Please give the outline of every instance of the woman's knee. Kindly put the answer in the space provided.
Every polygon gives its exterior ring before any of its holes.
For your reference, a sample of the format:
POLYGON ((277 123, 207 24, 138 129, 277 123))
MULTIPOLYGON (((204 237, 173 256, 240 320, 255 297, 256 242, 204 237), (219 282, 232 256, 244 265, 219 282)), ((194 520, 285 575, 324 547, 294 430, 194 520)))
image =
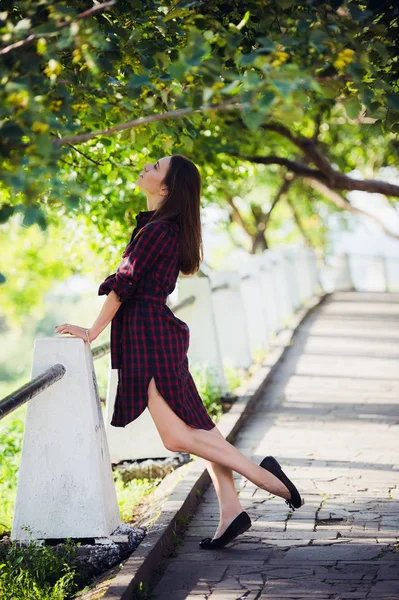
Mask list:
POLYGON ((191 452, 192 447, 192 443, 190 443, 190 439, 194 436, 196 432, 196 428, 191 427, 186 423, 181 420, 178 428, 172 433, 168 432, 168 434, 164 437, 163 442, 166 448, 171 451, 180 452, 191 452))
POLYGON ((164 445, 166 449, 172 452, 185 452, 183 444, 180 443, 180 439, 177 437, 168 435, 167 437, 166 437, 162 440, 164 445))

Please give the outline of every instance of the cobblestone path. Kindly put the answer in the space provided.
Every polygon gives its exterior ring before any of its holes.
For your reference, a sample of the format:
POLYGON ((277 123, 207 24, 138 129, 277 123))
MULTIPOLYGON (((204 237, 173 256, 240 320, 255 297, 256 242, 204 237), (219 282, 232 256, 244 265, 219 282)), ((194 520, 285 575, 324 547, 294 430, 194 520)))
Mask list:
POLYGON ((240 475, 235 474, 236 485, 243 503, 253 522, 251 529, 220 551, 205 551, 198 547, 199 539, 214 535, 218 521, 218 505, 213 485, 209 488, 178 549, 178 555, 168 560, 166 571, 153 592, 156 600, 267 600, 316 598, 321 599, 399 599, 399 294, 380 294, 338 293, 326 300, 301 326, 290 349, 254 412, 247 420, 235 443, 243 452, 259 463, 265 455, 274 454, 303 495, 306 504, 292 513, 283 500, 256 487, 240 475))

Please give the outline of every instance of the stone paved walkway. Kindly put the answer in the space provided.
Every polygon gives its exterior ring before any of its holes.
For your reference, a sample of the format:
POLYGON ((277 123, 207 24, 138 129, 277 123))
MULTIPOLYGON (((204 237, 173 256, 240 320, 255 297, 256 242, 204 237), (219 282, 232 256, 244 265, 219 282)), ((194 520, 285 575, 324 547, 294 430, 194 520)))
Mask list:
POLYGON ((201 538, 214 535, 218 521, 218 505, 213 486, 209 488, 187 531, 177 556, 170 559, 163 577, 154 590, 156 600, 267 600, 316 598, 321 599, 399 599, 399 294, 371 294, 339 293, 330 298, 306 320, 262 399, 237 438, 236 446, 258 463, 268 453, 275 456, 303 494, 306 504, 292 513, 283 500, 261 490, 236 473, 235 478, 242 502, 252 519, 253 527, 219 552, 200 550, 197 544, 201 538))

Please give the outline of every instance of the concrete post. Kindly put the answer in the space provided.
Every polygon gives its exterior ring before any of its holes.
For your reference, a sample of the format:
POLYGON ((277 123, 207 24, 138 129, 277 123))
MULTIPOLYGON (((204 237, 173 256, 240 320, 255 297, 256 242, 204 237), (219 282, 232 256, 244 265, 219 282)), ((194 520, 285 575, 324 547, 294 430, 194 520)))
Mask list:
POLYGON ((366 275, 364 283, 366 291, 375 291, 388 292, 388 285, 385 258, 384 256, 373 256, 369 262, 368 267, 366 270, 366 275))
POLYGON ((315 250, 311 248, 307 248, 306 251, 310 282, 310 290, 309 297, 313 296, 313 294, 319 291, 322 291, 322 288, 319 276, 317 262, 317 258, 315 250))
POLYGON ((88 538, 108 538, 120 523, 120 518, 103 419, 90 347, 78 338, 43 337, 35 340, 32 373, 32 379, 55 363, 63 364, 66 369, 65 376, 28 403, 11 539, 26 540, 30 537, 23 527, 30 527, 33 539, 88 538))
POLYGON ((273 270, 275 266, 273 258, 270 255, 269 250, 264 250, 261 256, 261 266, 263 286, 263 293, 265 301, 265 306, 269 330, 269 334, 275 334, 280 328, 280 321, 278 305, 278 295, 273 275, 273 270))
POLYGON ((176 312, 176 316, 188 324, 190 331, 190 343, 188 353, 189 365, 194 364, 206 365, 214 374, 216 385, 219 385, 223 395, 227 393, 227 385, 224 372, 223 362, 215 316, 210 279, 207 277, 188 276, 179 278, 178 287, 178 304, 193 297, 193 301, 182 307, 176 312))
POLYGON ((287 276, 285 264, 285 259, 279 249, 273 249, 268 251, 274 263, 274 268, 272 272, 277 293, 279 314, 279 329, 285 328, 286 321, 292 312, 292 306, 289 295, 289 289, 287 280, 287 276))
POLYGON ((245 314, 244 302, 241 293, 241 282, 239 273, 236 271, 220 270, 210 272, 212 295, 212 301, 215 317, 215 321, 223 362, 226 361, 230 366, 248 368, 252 363, 250 341, 245 314))
POLYGON ((386 292, 390 292, 390 286, 388 265, 388 261, 386 256, 381 256, 382 265, 384 281, 384 291, 386 292))
POLYGON ((294 312, 301 304, 300 300, 298 274, 298 262, 297 260, 298 256, 299 248, 283 248, 282 251, 285 261, 286 274, 288 285, 291 309, 291 312, 294 312))
POLYGON ((243 299, 245 316, 250 341, 251 355, 253 356, 258 349, 263 349, 269 347, 269 329, 266 317, 266 305, 264 291, 261 278, 262 273, 260 270, 261 259, 259 255, 248 255, 246 262, 238 264, 238 268, 241 284, 241 294, 243 299))
POLYGON ((298 278, 299 294, 299 298, 301 303, 305 302, 312 294, 312 275, 310 269, 310 258, 308 255, 306 248, 300 248, 298 251, 297 260, 298 278))
POLYGON ((107 439, 112 463, 116 464, 125 460, 131 460, 155 458, 165 458, 175 455, 175 453, 165 448, 157 430, 148 408, 133 421, 124 427, 115 427, 110 424, 114 408, 116 394, 118 381, 118 370, 111 368, 111 361, 109 360, 108 380, 106 404, 106 414, 105 418, 107 439))
POLYGON ((354 287, 352 279, 349 261, 349 257, 347 253, 341 255, 337 257, 338 262, 336 267, 334 281, 334 287, 335 291, 354 291, 354 287))

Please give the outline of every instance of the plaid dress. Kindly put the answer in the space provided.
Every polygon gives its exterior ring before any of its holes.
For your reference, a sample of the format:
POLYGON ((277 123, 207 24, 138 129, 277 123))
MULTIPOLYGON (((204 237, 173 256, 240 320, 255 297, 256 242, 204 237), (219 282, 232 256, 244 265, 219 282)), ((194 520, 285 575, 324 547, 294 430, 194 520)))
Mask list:
POLYGON ((121 305, 111 322, 111 367, 118 370, 118 385, 111 425, 122 428, 138 417, 147 408, 149 383, 153 377, 161 395, 180 418, 192 427, 209 430, 216 426, 207 412, 190 373, 187 354, 190 335, 188 324, 176 317, 166 304, 167 296, 174 290, 180 269, 180 227, 176 217, 147 223, 156 210, 140 212, 136 218, 136 225, 116 272, 105 279, 98 288, 98 295, 108 294, 112 289, 120 297, 121 305), (134 239, 135 235, 145 225, 144 230, 134 239))

